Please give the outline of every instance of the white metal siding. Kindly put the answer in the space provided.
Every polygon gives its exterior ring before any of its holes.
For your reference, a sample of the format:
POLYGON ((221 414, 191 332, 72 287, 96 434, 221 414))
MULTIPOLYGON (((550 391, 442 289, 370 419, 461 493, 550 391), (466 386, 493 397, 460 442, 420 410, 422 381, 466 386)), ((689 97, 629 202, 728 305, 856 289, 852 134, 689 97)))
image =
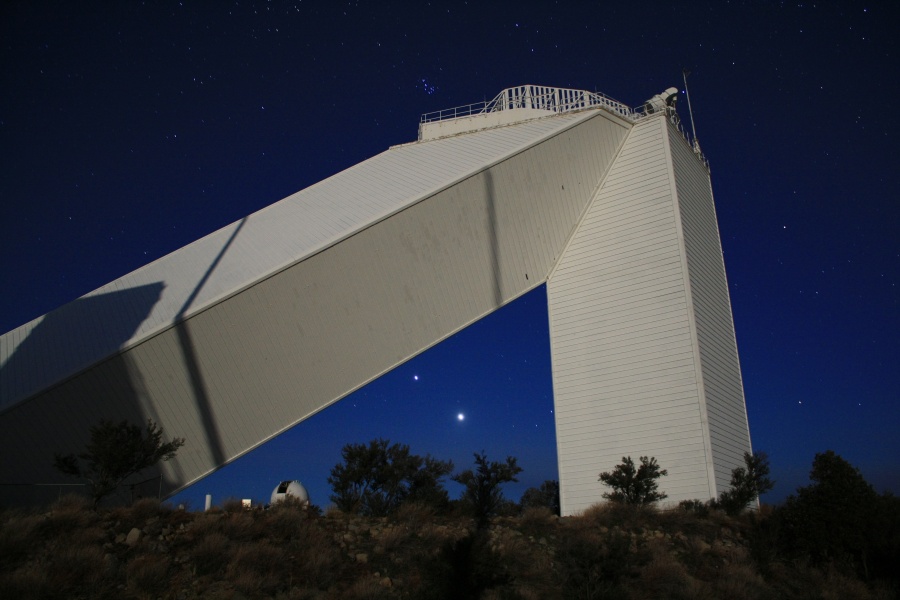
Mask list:
POLYGON ((194 244, 164 259, 165 270, 139 272, 143 281, 166 277, 167 319, 178 312, 212 263, 215 267, 190 305, 203 306, 179 325, 159 330, 132 344, 124 352, 5 412, 0 419, 2 471, 7 478, 47 481, 56 479, 49 467, 53 450, 77 449, 83 442, 87 425, 101 418, 152 418, 189 442, 173 461, 164 464, 167 492, 189 484, 509 301, 545 281, 631 126, 599 110, 551 123, 539 121, 490 132, 396 148, 283 201, 201 241, 202 253, 194 244), (41 426, 56 448, 34 439, 41 426), (80 412, 73 421, 59 419, 70 408, 80 412), (278 271, 272 276, 260 277, 262 267, 278 271), (356 202, 368 222, 348 207, 356 202), (301 257, 291 263, 286 248, 301 257), (6 451, 20 449, 16 460, 6 451), (280 250, 267 256, 270 245, 280 250))
POLYGON ((400 210, 434 194, 548 137, 601 112, 587 110, 456 137, 395 147, 278 202, 123 277, 47 315, 0 336, 0 411, 27 397, 172 325, 178 318, 190 316, 400 210))
POLYGON ((717 494, 728 488, 732 468, 743 466, 743 452, 751 450, 748 424, 724 263, 708 171, 701 165, 683 137, 670 126, 669 130, 670 148, 678 195, 693 305, 693 310, 702 368, 704 392, 715 471, 717 494))
POLYGON ((669 473, 661 484, 671 500, 711 496, 710 457, 702 413, 699 372, 692 332, 690 300, 678 226, 676 193, 666 152, 666 122, 662 117, 644 120, 635 126, 548 282, 548 294, 561 497, 564 514, 572 514, 600 501, 604 490, 597 475, 614 467, 625 456, 655 456, 669 473))

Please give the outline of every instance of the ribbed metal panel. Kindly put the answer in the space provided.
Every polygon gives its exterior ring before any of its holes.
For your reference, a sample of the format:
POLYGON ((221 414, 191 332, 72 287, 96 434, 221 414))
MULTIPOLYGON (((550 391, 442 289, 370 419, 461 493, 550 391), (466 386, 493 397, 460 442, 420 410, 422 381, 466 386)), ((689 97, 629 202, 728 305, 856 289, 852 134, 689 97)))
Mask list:
POLYGON ((94 291, 83 298, 0 337, 0 410, 168 327, 177 320, 193 314, 313 254, 414 203, 431 196, 485 168, 589 117, 598 111, 564 115, 432 142, 403 145, 389 150, 276 203, 94 291))
POLYGON ((716 486, 719 493, 728 487, 732 470, 743 465, 743 453, 750 450, 750 437, 725 270, 714 204, 708 172, 702 168, 685 140, 675 131, 670 129, 670 148, 676 183, 689 276, 697 339, 701 361, 706 408, 715 469, 716 486))
POLYGON ((672 501, 690 498, 707 498, 715 493, 711 476, 712 459, 702 403, 701 368, 692 329, 691 300, 679 231, 678 203, 669 160, 665 118, 648 118, 635 126, 548 283, 548 293, 561 498, 564 514, 576 513, 601 500, 604 489, 597 479, 600 472, 612 469, 625 456, 655 456, 670 473, 662 485, 672 501))
POLYGON ((126 350, 7 410, 0 419, 2 473, 8 479, 54 481, 50 466, 52 450, 73 450, 83 445, 87 426, 100 418, 156 419, 167 431, 189 440, 176 459, 164 464, 165 491, 178 489, 256 446, 545 280, 626 137, 630 124, 599 110, 393 149, 259 212, 100 290, 92 297, 150 282, 164 282, 165 288, 151 288, 144 296, 163 295, 157 302, 134 302, 135 333, 118 331, 126 350), (170 322, 179 315, 186 316, 177 326, 170 322), (77 412, 71 421, 59 416, 77 412))

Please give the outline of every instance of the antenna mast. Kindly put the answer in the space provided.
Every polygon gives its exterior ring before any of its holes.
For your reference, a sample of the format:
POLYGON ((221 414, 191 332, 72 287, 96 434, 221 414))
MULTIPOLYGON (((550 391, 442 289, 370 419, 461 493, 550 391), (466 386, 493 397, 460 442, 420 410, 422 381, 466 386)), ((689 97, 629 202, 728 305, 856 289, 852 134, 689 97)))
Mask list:
POLYGON ((700 154, 700 149, 697 139, 694 121, 692 111, 690 97, 687 82, 687 77, 690 73, 690 71, 683 67, 683 77, 686 95, 688 103, 689 112, 691 123, 693 140, 692 145, 695 153, 700 154))

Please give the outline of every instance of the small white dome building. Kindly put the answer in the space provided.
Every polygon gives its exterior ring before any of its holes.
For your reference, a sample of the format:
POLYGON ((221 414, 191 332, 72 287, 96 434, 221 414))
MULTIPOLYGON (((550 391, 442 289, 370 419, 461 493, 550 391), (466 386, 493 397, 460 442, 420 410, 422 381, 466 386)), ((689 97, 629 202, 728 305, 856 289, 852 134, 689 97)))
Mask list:
POLYGON ((273 491, 271 497, 270 504, 274 504, 287 498, 291 497, 295 499, 305 506, 309 506, 309 498, 307 490, 300 481, 296 480, 290 481, 282 481, 273 491))

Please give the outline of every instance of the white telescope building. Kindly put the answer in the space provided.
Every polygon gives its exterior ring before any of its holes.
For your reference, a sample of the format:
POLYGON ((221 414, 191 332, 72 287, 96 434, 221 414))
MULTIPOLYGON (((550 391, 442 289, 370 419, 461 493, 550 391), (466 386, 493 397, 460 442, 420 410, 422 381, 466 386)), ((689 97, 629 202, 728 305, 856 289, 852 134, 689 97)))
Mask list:
MULTIPOLYGON (((53 453, 81 452, 91 427, 102 418, 142 423, 149 419, 188 441, 174 460, 158 465, 164 496, 180 490, 535 287, 547 285, 562 514, 573 514, 602 499, 598 474, 628 456, 654 456, 670 472, 663 485, 671 501, 717 497, 751 446, 727 285, 707 162, 680 126, 671 88, 635 110, 595 92, 527 85, 504 90, 491 101, 422 116, 417 141, 392 148, 236 222, 0 337, 0 484, 71 482, 53 469, 53 453)), ((19 487, 3 485, 1 501, 9 501, 19 487)))

